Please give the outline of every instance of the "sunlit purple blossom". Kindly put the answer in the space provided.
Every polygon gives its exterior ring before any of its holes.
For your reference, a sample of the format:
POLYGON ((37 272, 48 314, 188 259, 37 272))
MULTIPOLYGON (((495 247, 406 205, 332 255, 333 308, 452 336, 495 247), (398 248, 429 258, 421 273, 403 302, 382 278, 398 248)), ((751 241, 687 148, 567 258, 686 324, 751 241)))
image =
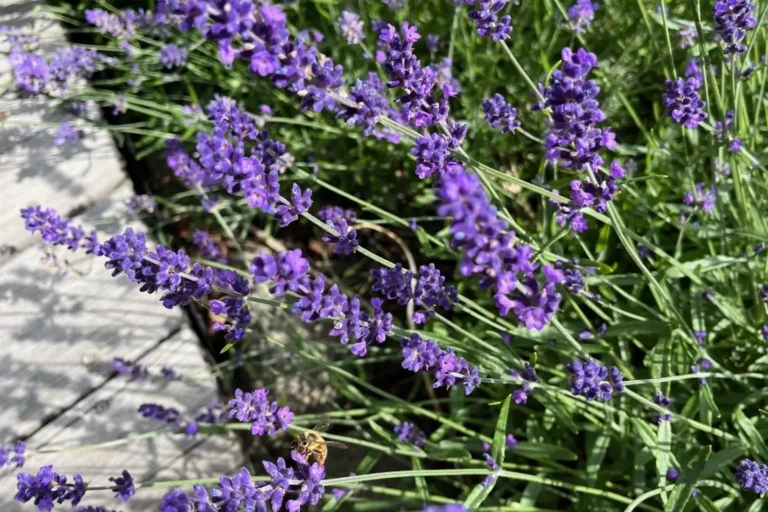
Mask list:
POLYGON ((599 3, 591 0, 576 0, 576 3, 568 9, 568 16, 573 26, 574 31, 579 34, 584 33, 591 24, 594 18, 595 13, 598 9, 600 5, 599 3))
POLYGON ((710 212, 714 207, 717 197, 717 192, 715 186, 711 185, 707 188, 704 182, 695 183, 695 190, 686 192, 683 197, 683 203, 694 208, 699 208, 705 212, 710 212))
POLYGON ((287 406, 280 408, 277 402, 268 400, 268 389, 257 389, 252 392, 244 393, 241 389, 236 389, 234 398, 229 401, 229 418, 235 418, 241 422, 252 422, 251 431, 253 435, 274 435, 279 431, 285 431, 291 423, 294 415, 287 406))
POLYGON ((480 383, 478 368, 469 365, 464 358, 456 356, 452 349, 442 350, 433 339, 424 340, 414 332, 410 337, 401 339, 402 354, 403 358, 402 367, 415 372, 424 371, 431 371, 436 373, 432 388, 449 387, 459 382, 463 385, 466 395, 470 394, 480 383))
POLYGON ((698 90, 701 85, 697 79, 693 78, 688 78, 685 82, 682 78, 675 79, 666 81, 666 91, 663 95, 663 102, 670 116, 676 123, 680 124, 689 129, 695 129, 707 118, 707 114, 704 112, 705 102, 699 98, 698 90))
POLYGON ((757 494, 762 495, 768 492, 768 466, 756 462, 749 459, 743 459, 739 464, 737 471, 734 474, 734 479, 741 487, 745 491, 751 491, 757 494))
POLYGON ((24 473, 17 474, 17 491, 13 500, 24 503, 34 500, 35 504, 41 512, 51 512, 55 503, 61 504, 70 500, 72 508, 78 504, 86 492, 86 486, 80 474, 73 474, 73 483, 68 483, 66 477, 55 472, 50 464, 40 468, 39 472, 35 475, 24 473))
POLYGON ((135 216, 143 212, 150 213, 154 213, 157 207, 157 204, 154 196, 146 194, 140 194, 129 197, 131 198, 124 201, 125 209, 125 214, 129 216, 135 216))
POLYGON ((183 67, 186 63, 188 55, 188 50, 183 47, 179 47, 174 44, 168 44, 160 49, 158 58, 160 62, 165 68, 170 69, 177 67, 183 67))
POLYGON ((605 120, 605 115, 600 108, 596 98, 600 90, 595 81, 586 79, 587 75, 597 64, 597 57, 583 48, 574 53, 571 49, 566 47, 561 51, 562 67, 554 71, 547 86, 539 84, 539 91, 545 100, 533 106, 534 110, 551 109, 552 124, 546 143, 548 161, 570 169, 581 170, 589 166, 594 170, 604 163, 598 152, 604 148, 611 150, 616 147, 615 136, 610 128, 602 129, 597 124, 605 120))
POLYGON ((715 23, 715 40, 722 41, 725 46, 725 54, 737 55, 746 52, 747 48, 743 41, 748 31, 756 26, 757 22, 753 15, 756 8, 749 0, 716 0, 713 10, 713 15, 715 23))
POLYGON ((426 435, 412 423, 408 422, 404 422, 394 428, 394 431, 397 436, 397 440, 403 442, 410 443, 420 447, 426 443, 426 435))
POLYGON ((482 103, 482 108, 485 115, 485 122, 496 128, 500 128, 501 133, 513 133, 522 124, 517 118, 517 110, 504 100, 503 96, 496 93, 493 97, 484 99, 482 103))
POLYGON ((678 40, 679 48, 683 49, 695 46, 698 35, 696 28, 694 24, 686 23, 682 29, 678 31, 678 40))
POLYGON ((360 19, 359 15, 353 12, 345 10, 342 13, 337 22, 338 27, 343 37, 347 40, 348 44, 352 45, 360 43, 364 39, 363 30, 363 23, 360 19))
POLYGON ((609 401, 615 391, 620 392, 624 391, 624 386, 622 382, 623 377, 617 367, 612 367, 610 371, 605 367, 592 360, 585 361, 576 360, 565 366, 570 375, 570 387, 572 395, 583 396, 589 400, 599 399, 605 401, 609 401))
POLYGON ((490 37, 492 41, 496 42, 508 39, 512 29, 510 16, 506 15, 499 17, 499 13, 506 7, 507 0, 479 0, 475 5, 474 1, 465 3, 477 6, 474 10, 469 11, 469 16, 475 23, 475 31, 478 36, 485 37, 490 37))
POLYGON ((84 133, 81 129, 75 128, 70 122, 62 122, 57 131, 56 137, 54 140, 54 145, 58 146, 74 144, 80 141, 84 137, 84 133))

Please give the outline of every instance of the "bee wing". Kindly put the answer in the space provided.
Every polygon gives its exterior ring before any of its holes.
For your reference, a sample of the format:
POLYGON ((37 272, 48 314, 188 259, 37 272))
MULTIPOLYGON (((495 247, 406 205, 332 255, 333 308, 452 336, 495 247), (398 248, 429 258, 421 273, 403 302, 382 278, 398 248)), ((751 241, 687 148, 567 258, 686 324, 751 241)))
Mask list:
POLYGON ((329 426, 329 424, 325 422, 320 422, 322 423, 317 424, 312 430, 316 432, 324 432, 328 430, 329 426))
POLYGON ((348 449, 348 446, 343 443, 334 441, 326 441, 326 445, 330 447, 334 447, 342 449, 348 449))

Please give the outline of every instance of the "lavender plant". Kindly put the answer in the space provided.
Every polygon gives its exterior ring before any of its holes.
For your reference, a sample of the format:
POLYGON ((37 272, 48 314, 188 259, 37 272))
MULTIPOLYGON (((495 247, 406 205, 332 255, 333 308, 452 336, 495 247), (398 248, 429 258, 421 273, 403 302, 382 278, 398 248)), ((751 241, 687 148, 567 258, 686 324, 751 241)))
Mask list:
MULTIPOLYGON (((47 510, 110 490, 122 504, 149 486, 170 489, 156 507, 163 512, 381 508, 393 510, 760 510, 768 485, 764 381, 766 361, 765 162, 766 7, 747 0, 652 5, 648 2, 517 2, 482 0, 269 2, 252 0, 159 0, 152 5, 82 7, 53 1, 52 14, 90 26, 90 39, 47 55, 22 31, 3 29, 19 94, 52 96, 75 112, 87 101, 119 114, 114 133, 134 137, 139 157, 160 154, 179 191, 136 200, 133 210, 149 220, 147 232, 128 229, 103 240, 42 204, 21 211, 26 227, 48 245, 97 257, 115 277, 132 281, 166 307, 210 310, 217 349, 231 358, 229 368, 246 366, 265 344, 288 356, 280 371, 324 373, 346 403, 322 413, 344 424, 327 437, 369 452, 362 458, 316 460, 299 449, 208 480, 134 482, 129 473, 85 487, 77 474, 71 484, 36 452, 6 440, 0 466, 42 466, 37 474, 18 472, 18 500, 47 510), (256 304, 291 322, 311 324, 308 337, 283 342, 260 330, 252 312, 256 304), (251 249, 257 237, 280 242, 268 251, 251 249), (180 214, 185 231, 157 221, 180 214)), ((248 430, 260 442, 306 431, 318 418, 257 389, 227 396, 228 405, 193 414, 146 402, 137 413, 181 436, 248 430)), ((146 368, 116 356, 112 369, 128 378, 152 379, 146 368)), ((61 124, 56 141, 77 142, 83 133, 61 124)), ((160 379, 182 379, 173 369, 163 369, 160 379)))

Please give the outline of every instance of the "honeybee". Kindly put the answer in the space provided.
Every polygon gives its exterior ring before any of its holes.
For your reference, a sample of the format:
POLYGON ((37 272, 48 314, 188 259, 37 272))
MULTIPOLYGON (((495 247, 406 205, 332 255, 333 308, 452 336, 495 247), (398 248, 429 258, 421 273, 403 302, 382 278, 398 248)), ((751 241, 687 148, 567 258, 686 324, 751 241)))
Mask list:
POLYGON ((328 429, 328 424, 323 423, 317 425, 311 430, 301 433, 296 441, 294 441, 294 448, 309 460, 311 458, 321 466, 324 466, 328 451, 328 446, 343 449, 349 448, 345 444, 333 441, 326 441, 319 433, 324 432, 328 429))

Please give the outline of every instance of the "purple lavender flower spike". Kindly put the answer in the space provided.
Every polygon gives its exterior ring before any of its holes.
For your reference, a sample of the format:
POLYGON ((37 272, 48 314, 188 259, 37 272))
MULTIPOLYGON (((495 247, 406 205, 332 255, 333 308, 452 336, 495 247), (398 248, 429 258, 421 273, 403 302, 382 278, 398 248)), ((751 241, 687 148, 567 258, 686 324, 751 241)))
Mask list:
POLYGON ((395 426, 394 431, 397 436, 397 440, 406 443, 410 443, 420 447, 425 445, 426 439, 424 432, 417 428, 413 423, 406 422, 396 427, 395 426))
POLYGON ((213 240, 209 232, 197 229, 193 232, 192 241, 196 247, 201 257, 205 259, 222 263, 226 263, 227 259, 222 253, 217 244, 213 240))
POLYGON ((496 128, 500 128, 501 133, 514 133, 517 128, 521 125, 520 121, 516 119, 517 114, 517 110, 508 103, 505 102, 503 96, 496 94, 494 96, 483 100, 482 105, 483 111, 485 115, 485 122, 496 128))
POLYGON ((694 78, 688 78, 685 82, 682 78, 678 78, 677 80, 666 80, 666 91, 663 95, 663 103, 673 121, 689 129, 695 129, 707 118, 707 114, 704 112, 705 102, 701 100, 697 91, 701 84, 694 78))
POLYGON ((591 0, 576 0, 576 3, 568 9, 568 17, 572 24, 573 29, 576 33, 581 34, 585 32, 591 24, 594 18, 595 12, 599 7, 599 3, 591 0))
POLYGON ((135 32, 135 25, 131 16, 122 16, 118 14, 110 13, 102 9, 89 9, 85 11, 85 19, 88 23, 97 27, 102 32, 118 39, 131 38, 135 32))
POLYGON ((604 163, 598 152, 603 148, 610 149, 615 148, 614 134, 609 129, 602 129, 597 125, 606 118, 596 99, 600 89, 594 81, 586 79, 587 75, 597 64, 597 57, 581 47, 576 53, 565 47, 561 52, 562 68, 553 72, 548 86, 539 85, 539 89, 544 101, 534 106, 533 110, 551 109, 552 126, 546 142, 547 158, 552 163, 556 162, 566 168, 580 170, 590 167, 595 170, 604 163))
POLYGON ((37 475, 22 473, 17 474, 17 487, 18 491, 14 497, 15 501, 25 503, 32 500, 41 512, 50 512, 53 508, 55 503, 61 504, 69 500, 73 507, 79 503, 86 491, 85 484, 81 476, 76 473, 73 477, 73 483, 68 483, 66 477, 58 474, 53 470, 53 466, 49 465, 41 467, 37 475))
POLYGON ((490 37, 492 41, 496 42, 508 39, 512 31, 511 18, 508 14, 499 18, 499 13, 505 8, 507 0, 479 0, 476 9, 469 12, 469 17, 474 20, 476 28, 475 29, 477 35, 483 37, 490 37))
POLYGON ((600 365, 593 360, 583 361, 576 360, 566 366, 566 368, 570 374, 570 387, 572 395, 582 396, 590 401, 596 398, 607 402, 612 396, 615 391, 621 392, 625 389, 622 383, 622 376, 616 367, 613 367, 610 372, 606 367, 600 365))
POLYGON ((80 141, 84 137, 84 133, 82 130, 75 128, 70 122, 62 122, 57 131, 56 137, 54 140, 54 145, 58 146, 74 144, 80 141))
POLYGON ((52 245, 62 245, 71 250, 76 250, 82 245, 86 250, 86 254, 92 253, 98 256, 102 254, 95 231, 92 231, 87 238, 82 227, 72 225, 69 220, 62 219, 54 209, 50 208, 43 209, 39 206, 31 206, 20 211, 25 223, 25 229, 33 233, 38 232, 42 235, 43 242, 52 245))
POLYGON ((737 470, 734 474, 734 479, 741 487, 745 491, 750 491, 760 495, 768 493, 768 466, 756 462, 749 459, 743 459, 740 463, 737 470))
POLYGON ((160 49, 158 58, 160 62, 165 68, 170 69, 177 67, 183 67, 186 63, 188 55, 188 49, 181 47, 181 48, 174 44, 169 44, 160 49))
POLYGON ((678 33, 679 47, 682 49, 693 47, 696 43, 697 38, 698 36, 696 28, 693 24, 688 23, 684 25, 682 29, 678 33))
POLYGON ((713 10, 713 15, 715 23, 715 40, 722 41, 725 46, 725 53, 736 56, 747 51, 747 47, 743 43, 747 31, 755 27, 758 21, 752 16, 756 8, 749 0, 716 0, 713 10))
POLYGON ((122 470, 122 477, 110 477, 109 480, 115 484, 113 489, 116 493, 114 497, 122 503, 126 503, 135 493, 135 488, 132 477, 127 470, 122 470))
POLYGON ((236 389, 234 398, 229 402, 229 417, 242 422, 252 422, 251 431, 253 435, 275 435, 277 431, 285 431, 292 421, 294 415, 287 406, 280 408, 276 401, 268 401, 268 389, 257 389, 249 393, 244 393, 241 389, 236 389))
POLYGON ((344 10, 337 22, 337 24, 342 35, 346 39, 348 44, 353 45, 360 43, 364 39, 363 30, 363 23, 358 15, 350 11, 344 10))

